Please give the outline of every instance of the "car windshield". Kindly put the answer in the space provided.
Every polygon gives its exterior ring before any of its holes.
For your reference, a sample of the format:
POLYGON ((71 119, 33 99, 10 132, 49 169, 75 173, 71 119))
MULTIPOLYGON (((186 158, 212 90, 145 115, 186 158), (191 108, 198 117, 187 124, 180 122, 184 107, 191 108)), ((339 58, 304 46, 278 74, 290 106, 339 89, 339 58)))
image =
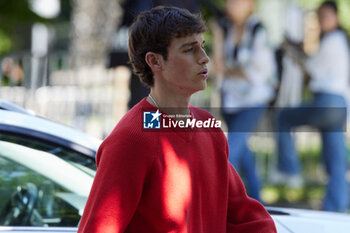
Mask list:
POLYGON ((52 142, 46 141, 25 135, 5 133, 0 133, 0 140, 6 141, 21 145, 41 151, 47 152, 55 155, 70 163, 88 174, 94 176, 96 168, 95 160, 92 158, 80 153, 76 151, 71 148, 64 147, 53 143, 52 142))
POLYGON ((0 225, 17 226, 77 226, 90 190, 93 180, 94 170, 72 161, 61 158, 53 153, 46 152, 13 143, 0 140, 0 225))

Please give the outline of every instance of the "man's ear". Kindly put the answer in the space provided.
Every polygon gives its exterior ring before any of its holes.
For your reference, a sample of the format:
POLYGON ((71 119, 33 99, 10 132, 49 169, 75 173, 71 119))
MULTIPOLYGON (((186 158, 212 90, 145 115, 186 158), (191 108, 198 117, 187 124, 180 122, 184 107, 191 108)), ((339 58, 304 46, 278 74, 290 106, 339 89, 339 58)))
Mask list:
POLYGON ((148 64, 152 71, 160 71, 162 67, 161 65, 160 56, 160 55, 153 52, 147 52, 145 56, 145 60, 147 64, 148 64))

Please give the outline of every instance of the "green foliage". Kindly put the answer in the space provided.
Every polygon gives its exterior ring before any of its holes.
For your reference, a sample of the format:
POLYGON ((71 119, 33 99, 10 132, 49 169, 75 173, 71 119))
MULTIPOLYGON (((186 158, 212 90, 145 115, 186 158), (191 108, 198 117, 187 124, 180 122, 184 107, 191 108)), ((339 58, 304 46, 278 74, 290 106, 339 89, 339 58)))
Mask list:
POLYGON ((69 22, 70 15, 71 11, 71 0, 60 0, 61 6, 61 11, 57 18, 53 19, 46 19, 39 16, 32 11, 30 7, 30 1, 26 0, 0 0, 0 57, 11 50, 25 49, 29 46, 31 26, 36 22, 39 22, 49 24, 56 22, 69 22))
POLYGON ((31 10, 29 6, 29 1, 19 0, 16 1, 0 0, 0 27, 4 32, 9 34, 13 33, 14 27, 21 24, 25 24, 37 21, 45 21, 44 19, 38 16, 33 12, 31 10))
POLYGON ((11 38, 5 33, 0 29, 0 55, 10 51, 12 45, 11 38))
POLYGON ((0 57, 5 53, 10 51, 10 49, 15 49, 19 46, 24 43, 25 37, 23 32, 23 28, 30 26, 33 22, 40 21, 44 22, 45 20, 41 18, 31 11, 29 7, 29 1, 19 0, 14 1, 0 0, 0 57))
POLYGON ((339 15, 341 24, 346 31, 347 31, 348 35, 350 34, 350 1, 348 0, 342 0, 344 1, 340 1, 339 8, 339 15))

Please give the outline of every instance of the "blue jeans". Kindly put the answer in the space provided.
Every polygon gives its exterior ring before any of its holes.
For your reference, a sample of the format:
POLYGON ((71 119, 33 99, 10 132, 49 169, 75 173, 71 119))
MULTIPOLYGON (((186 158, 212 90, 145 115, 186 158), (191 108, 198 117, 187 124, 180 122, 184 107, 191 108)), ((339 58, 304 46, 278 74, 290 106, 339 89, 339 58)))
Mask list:
POLYGON ((223 113, 224 118, 226 122, 228 129, 228 143, 230 151, 229 156, 229 161, 240 174, 242 174, 246 185, 248 195, 253 198, 261 202, 260 193, 260 182, 256 175, 255 166, 255 161, 252 153, 249 148, 247 144, 248 137, 249 137, 256 126, 260 117, 265 109, 261 106, 253 108, 247 108, 235 113, 223 113))
POLYGON ((316 93, 313 101, 307 103, 295 108, 287 108, 280 111, 277 118, 277 133, 278 139, 277 143, 278 151, 278 168, 283 172, 290 174, 298 174, 300 171, 300 165, 298 156, 297 156, 293 140, 290 132, 295 126, 308 125, 320 130, 322 141, 322 157, 329 179, 323 209, 330 211, 337 211, 344 212, 348 207, 348 190, 346 178, 347 163, 345 142, 343 129, 346 118, 346 103, 344 98, 339 95, 324 93, 316 93))

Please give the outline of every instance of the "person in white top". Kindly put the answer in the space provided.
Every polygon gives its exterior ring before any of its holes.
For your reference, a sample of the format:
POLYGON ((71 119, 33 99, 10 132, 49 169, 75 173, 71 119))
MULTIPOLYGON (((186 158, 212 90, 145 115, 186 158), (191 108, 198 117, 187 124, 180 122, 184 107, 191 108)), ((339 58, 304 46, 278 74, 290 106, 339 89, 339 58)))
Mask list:
POLYGON ((213 33, 214 39, 214 52, 213 57, 217 75, 223 77, 221 84, 221 99, 222 111, 228 130, 228 139, 230 151, 229 159, 236 169, 244 174, 248 193, 252 197, 260 201, 260 197, 259 193, 260 183, 256 175, 253 156, 247 145, 247 140, 251 133, 254 129, 262 113, 264 108, 274 96, 274 92, 273 83, 275 83, 275 64, 272 50, 269 46, 266 30, 256 16, 253 15, 255 0, 226 0, 227 17, 218 20, 220 27, 213 33))
POLYGON ((309 73, 312 78, 310 82, 310 89, 314 92, 323 92, 330 93, 342 96, 345 96, 347 92, 349 84, 349 70, 350 66, 349 55, 349 49, 346 35, 343 31, 336 28, 335 30, 325 33, 322 36, 320 48, 317 54, 306 62, 306 67, 309 73))
POLYGON ((346 100, 345 96, 349 83, 350 74, 349 69, 350 61, 349 48, 346 35, 340 28, 337 12, 337 5, 332 1, 324 1, 317 10, 321 31, 321 40, 319 49, 316 54, 300 64, 303 69, 310 77, 310 89, 313 94, 313 99, 309 102, 294 108, 285 108, 278 114, 277 121, 278 158, 279 156, 278 167, 280 171, 291 176, 299 174, 300 168, 298 159, 290 132, 294 127, 305 125, 312 126, 320 131, 322 139, 322 157, 329 179, 323 205, 323 210, 345 212, 348 207, 348 187, 346 179, 346 175, 347 165, 344 132, 346 117, 346 100))
POLYGON ((304 36, 304 11, 294 1, 288 4, 285 14, 284 33, 284 40, 278 52, 280 52, 280 68, 278 76, 279 82, 276 100, 275 101, 275 107, 285 107, 296 106, 300 104, 302 100, 303 78, 303 73, 297 62, 296 62, 283 51, 283 47, 286 43, 290 44, 296 48, 301 50, 303 44, 304 36))

